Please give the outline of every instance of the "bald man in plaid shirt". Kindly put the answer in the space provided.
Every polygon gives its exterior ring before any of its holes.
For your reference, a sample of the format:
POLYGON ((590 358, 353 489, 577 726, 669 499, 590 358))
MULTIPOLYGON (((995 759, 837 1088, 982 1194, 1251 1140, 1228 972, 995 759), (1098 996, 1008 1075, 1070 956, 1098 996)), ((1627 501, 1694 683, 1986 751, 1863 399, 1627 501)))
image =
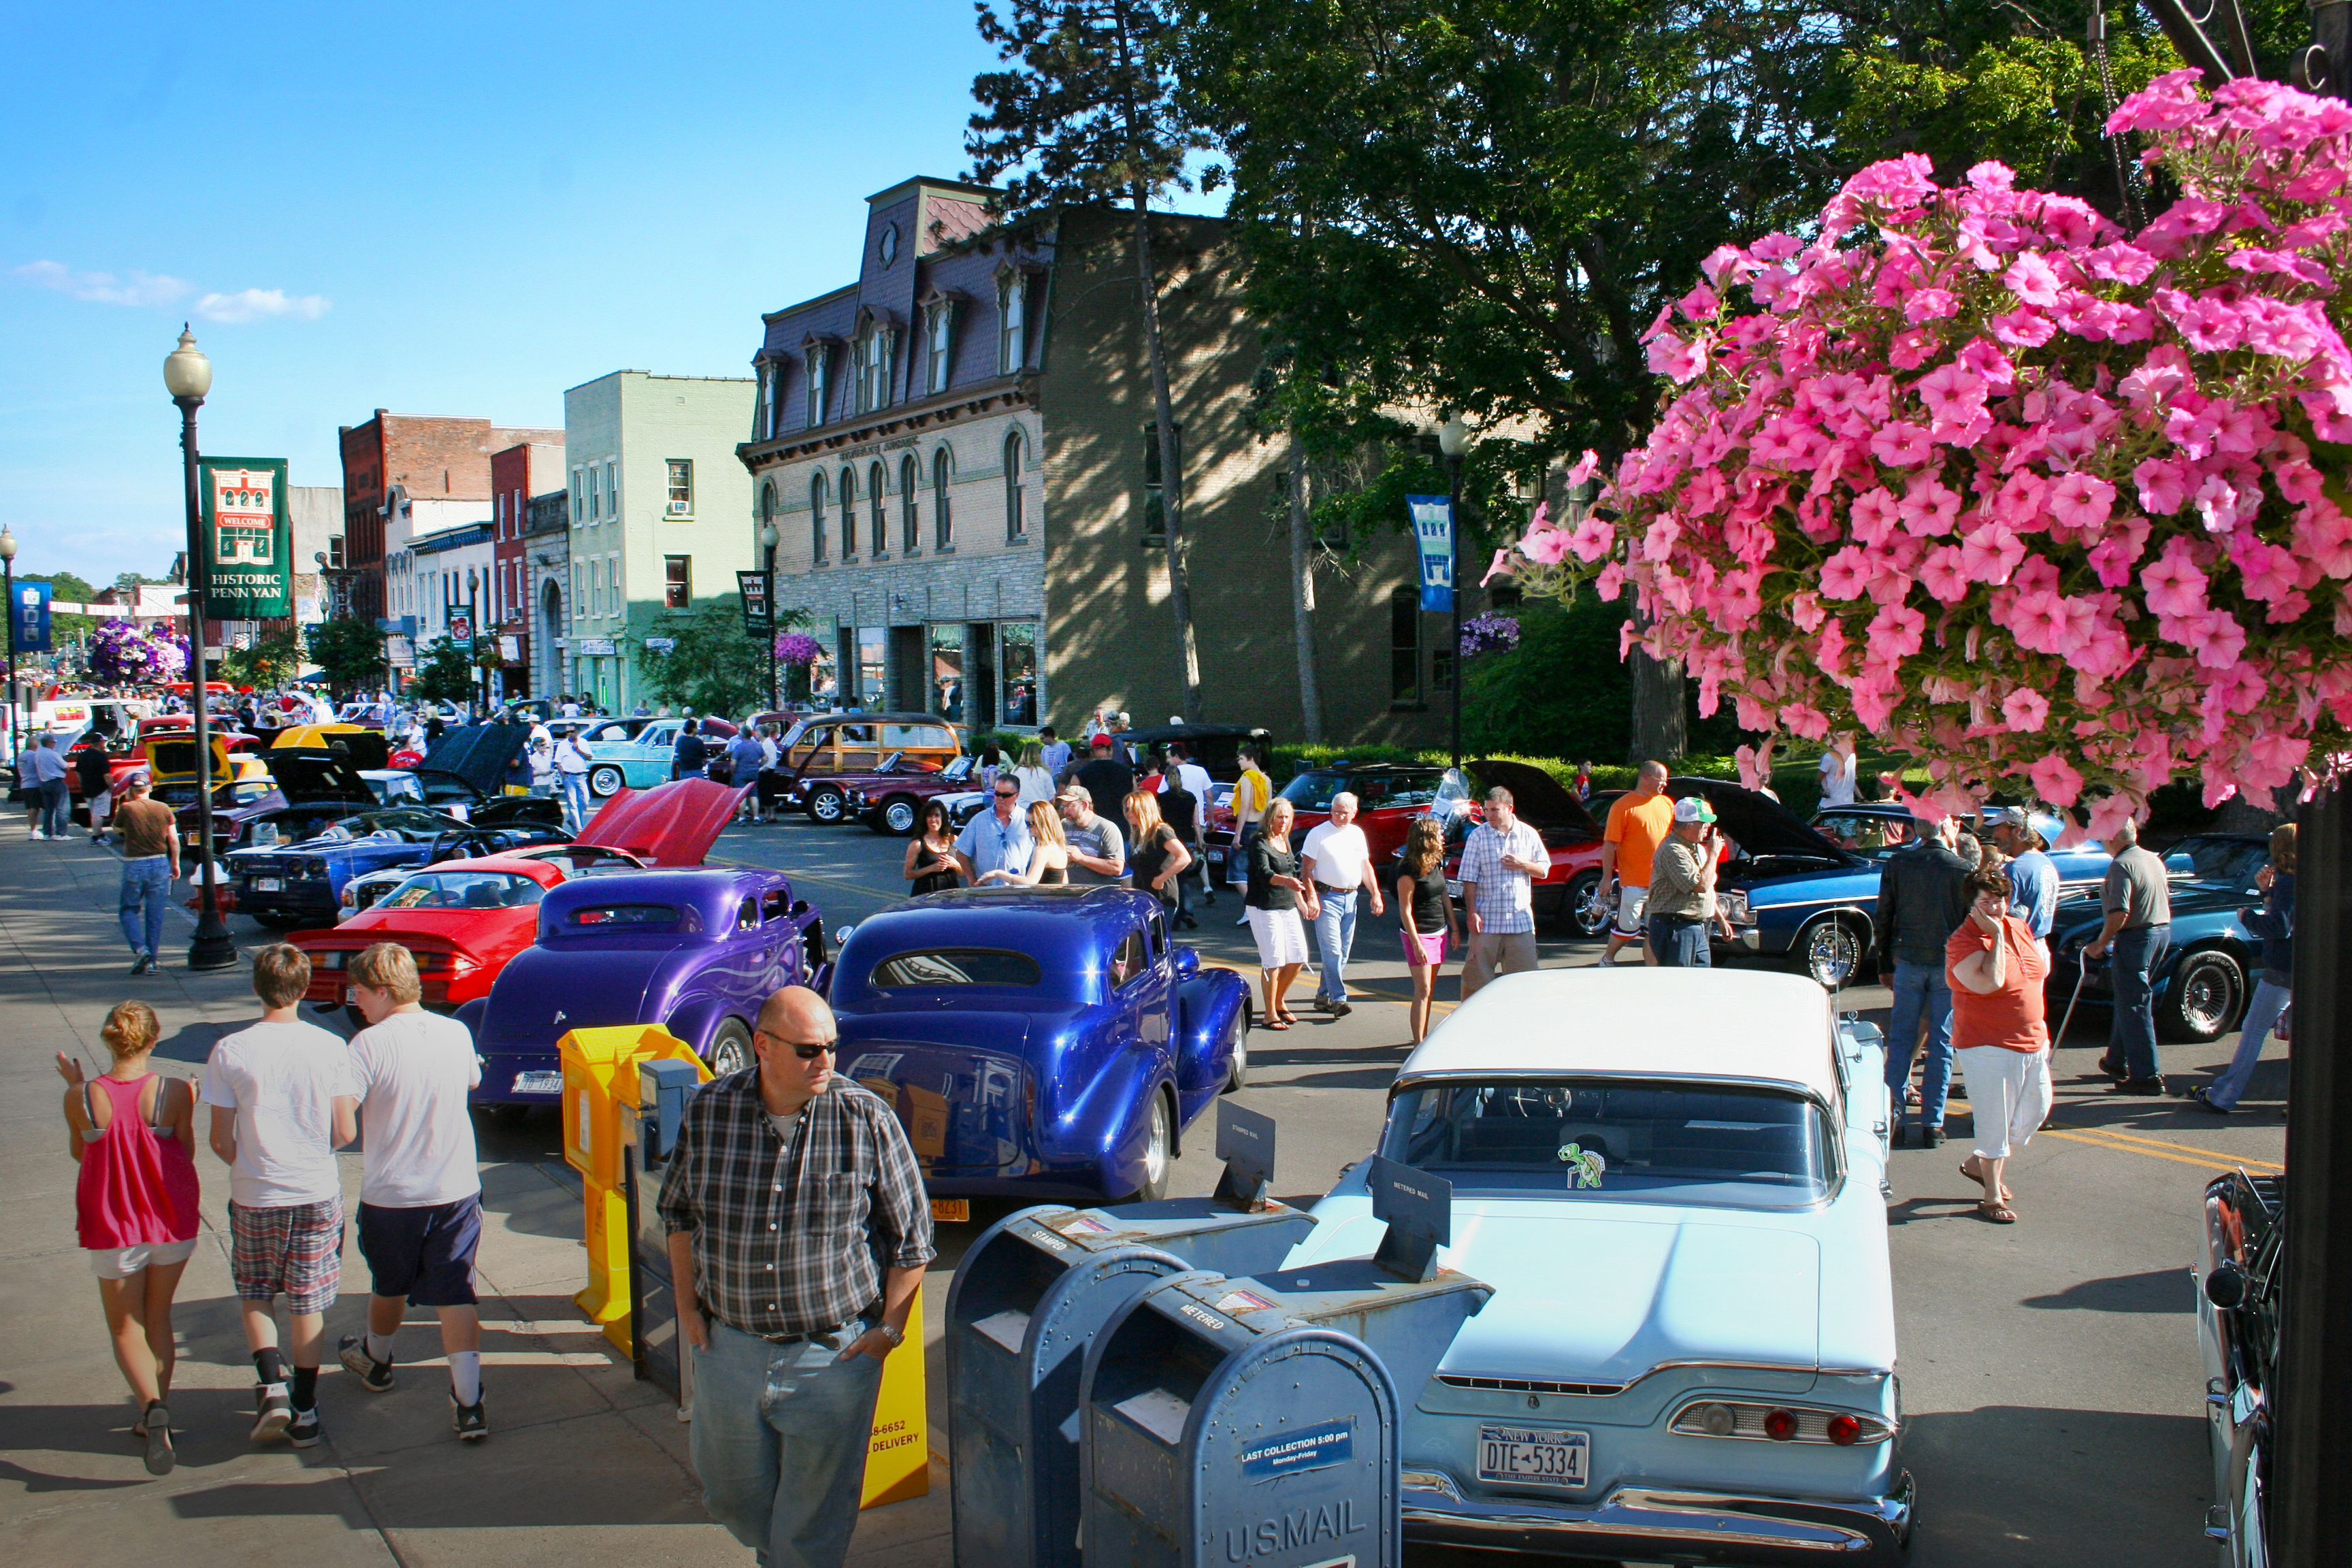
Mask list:
POLYGON ((690 1100, 657 1204, 667 1235, 680 1329, 698 1352, 691 1453, 709 1511, 768 1568, 838 1568, 855 1526, 883 1360, 904 1340, 914 1295, 934 1251, 929 1211, 915 1156, 891 1106, 833 1069, 837 1030, 831 1008, 814 991, 795 986, 775 992, 762 1007, 753 1041, 756 1065, 711 1082, 690 1100))

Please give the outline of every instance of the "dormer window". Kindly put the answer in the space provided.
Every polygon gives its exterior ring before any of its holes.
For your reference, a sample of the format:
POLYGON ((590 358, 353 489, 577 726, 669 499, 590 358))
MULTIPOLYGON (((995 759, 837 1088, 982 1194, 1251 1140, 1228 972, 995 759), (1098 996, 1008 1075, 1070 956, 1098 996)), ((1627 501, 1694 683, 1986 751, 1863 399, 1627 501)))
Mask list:
POLYGON ((885 323, 876 321, 869 325, 858 346, 857 403, 861 412, 870 412, 885 406, 887 401, 891 356, 891 331, 885 323))
POLYGON ((812 429, 823 424, 828 386, 828 349, 824 342, 813 339, 806 346, 805 355, 808 383, 807 389, 806 425, 812 429))
POLYGON ((926 386, 929 394, 940 394, 948 389, 951 363, 952 331, 954 308, 952 300, 941 297, 929 306, 927 372, 926 386))
POLYGON ((782 384, 782 364, 775 360, 762 360, 759 368, 759 414, 755 439, 770 439, 781 435, 781 395, 782 384))
POLYGON ((1023 369, 1025 337, 1025 278, 1020 271, 1009 268, 999 274, 999 374, 1012 374, 1023 369))

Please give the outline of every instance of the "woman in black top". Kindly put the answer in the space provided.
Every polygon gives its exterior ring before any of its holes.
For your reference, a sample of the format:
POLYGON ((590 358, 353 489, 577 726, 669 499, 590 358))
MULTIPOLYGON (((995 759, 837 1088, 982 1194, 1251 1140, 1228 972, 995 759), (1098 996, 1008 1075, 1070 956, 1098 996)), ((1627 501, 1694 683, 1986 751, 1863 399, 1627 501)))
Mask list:
POLYGON ((908 846, 902 873, 911 880, 910 896, 920 896, 958 887, 960 881, 959 869, 954 851, 955 836, 950 827, 947 809, 941 801, 934 797, 923 803, 917 837, 908 846))
POLYGON ((1396 884, 1396 905, 1401 921, 1404 954, 1415 988, 1410 1009, 1411 1044, 1417 1046, 1426 1037, 1435 976, 1446 954, 1449 933, 1459 942, 1457 919, 1444 872, 1443 828, 1439 818, 1425 816, 1412 822, 1402 859, 1402 872, 1396 884))
POLYGON ((1276 797, 1266 812, 1261 834, 1249 845, 1245 913, 1260 955, 1267 1028, 1281 1031, 1298 1020, 1286 1006, 1288 988, 1307 961, 1307 951, 1301 917, 1302 899, 1307 919, 1314 919, 1317 909, 1312 885, 1299 875, 1298 859, 1287 838, 1296 811, 1287 798, 1276 797))
POLYGON ((1152 893, 1171 911, 1178 907, 1178 879, 1192 863, 1192 855, 1173 828, 1161 820, 1156 795, 1140 788, 1125 796, 1124 814, 1131 828, 1129 860, 1132 888, 1152 893))

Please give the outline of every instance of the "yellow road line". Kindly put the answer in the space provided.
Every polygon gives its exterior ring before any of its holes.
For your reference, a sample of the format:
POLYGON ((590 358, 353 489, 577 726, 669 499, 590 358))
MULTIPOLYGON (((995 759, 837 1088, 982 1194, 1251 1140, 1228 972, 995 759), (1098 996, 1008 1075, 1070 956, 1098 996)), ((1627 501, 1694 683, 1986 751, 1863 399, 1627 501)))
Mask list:
MULTIPOLYGON (((2191 1155, 2112 1141, 2091 1132, 2074 1131, 2051 1127, 2042 1129, 2041 1135, 2081 1142, 2118 1152, 2129 1152, 2225 1173, 2236 1170, 2242 1165, 2252 1168, 2263 1163, 2252 1161, 2232 1161, 2211 1155, 2191 1155)), ((2258 1174, 2275 1174, 2279 1172, 2274 1168, 2252 1172, 2258 1174)))
MULTIPOLYGON (((2132 1145, 2149 1152, 2168 1152, 2178 1155, 2193 1155, 2210 1160, 2225 1157, 2215 1151, 2105 1128, 2072 1130, 2083 1134, 2132 1145)), ((2276 1173, 2284 1171, 2283 1163, 2249 1156, 2231 1161, 2232 1165, 2242 1164, 2262 1173, 2276 1173)))
MULTIPOLYGON (((2068 1128, 2053 1123, 2042 1128, 2040 1135, 2050 1136, 2225 1171, 2245 1167, 2251 1173, 2263 1175, 2283 1174, 2284 1167, 2279 1163, 2250 1156, 2231 1157, 2215 1151, 2104 1128, 2068 1128)), ((1948 1101, 1948 1110, 1973 1111, 1968 1100, 1955 1096, 1948 1101)))

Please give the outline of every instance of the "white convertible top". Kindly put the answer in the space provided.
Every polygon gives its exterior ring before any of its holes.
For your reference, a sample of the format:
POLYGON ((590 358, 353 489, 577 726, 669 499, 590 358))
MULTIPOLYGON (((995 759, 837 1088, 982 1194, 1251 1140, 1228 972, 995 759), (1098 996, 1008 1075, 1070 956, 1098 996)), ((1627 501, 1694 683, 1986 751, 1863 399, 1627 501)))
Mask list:
POLYGON ((1622 1073, 1749 1079, 1803 1086, 1833 1101, 1838 1096, 1830 995, 1810 978, 1786 973, 1629 964, 1605 970, 1597 967, 1540 970, 1500 976, 1447 1016, 1404 1063, 1399 1077, 1486 1074, 1622 1073))

